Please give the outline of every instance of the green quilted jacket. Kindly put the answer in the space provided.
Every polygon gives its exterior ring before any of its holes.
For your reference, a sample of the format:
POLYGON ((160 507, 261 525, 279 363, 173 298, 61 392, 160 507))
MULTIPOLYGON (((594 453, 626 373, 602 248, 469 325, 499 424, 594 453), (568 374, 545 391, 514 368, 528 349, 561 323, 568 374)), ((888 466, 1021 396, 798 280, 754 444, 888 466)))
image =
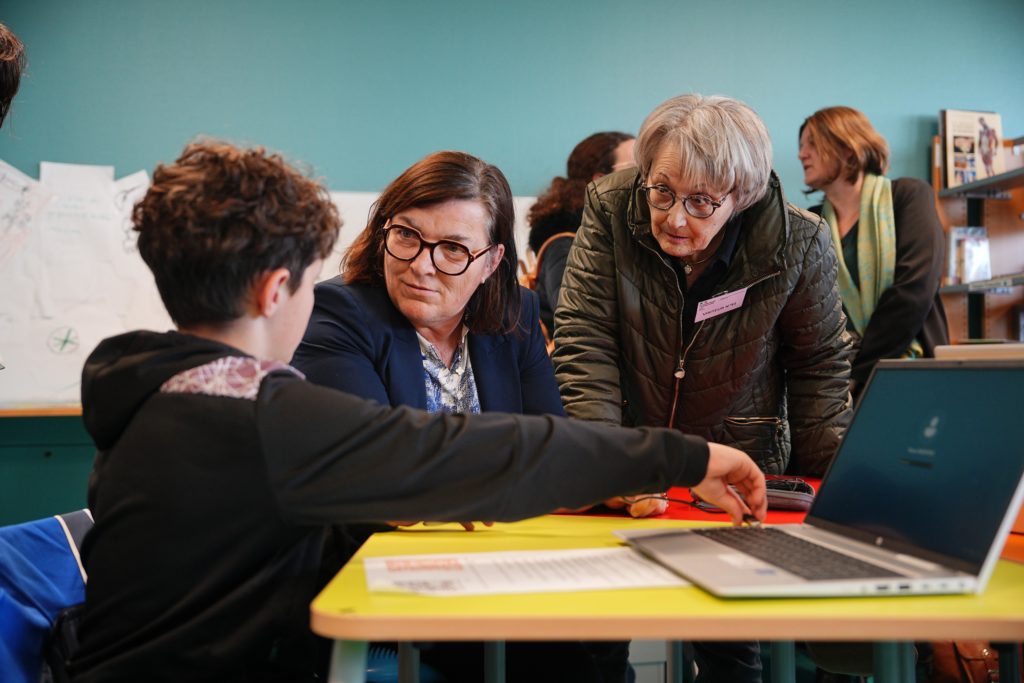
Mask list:
POLYGON ((588 187, 583 219, 569 256, 556 313, 554 362, 565 411, 572 417, 618 424, 669 426, 746 451, 765 472, 821 476, 826 470, 850 418, 849 382, 851 349, 836 283, 837 262, 825 221, 786 202, 778 179, 773 173, 766 195, 742 213, 742 225, 733 259, 715 294, 748 287, 742 307, 696 324, 690 339, 682 339, 683 295, 674 269, 651 234, 650 216, 635 169, 605 176, 588 187))

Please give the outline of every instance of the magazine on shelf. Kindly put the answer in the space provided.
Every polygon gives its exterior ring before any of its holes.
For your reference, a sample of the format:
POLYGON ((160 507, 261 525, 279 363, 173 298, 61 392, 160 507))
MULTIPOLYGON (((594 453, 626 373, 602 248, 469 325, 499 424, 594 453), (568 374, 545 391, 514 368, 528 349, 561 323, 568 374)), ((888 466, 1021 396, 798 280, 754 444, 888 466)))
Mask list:
POLYGON ((939 120, 940 136, 943 146, 943 162, 945 187, 951 188, 1000 174, 1004 171, 1001 117, 996 112, 946 109, 940 112, 939 120))
POLYGON ((948 235, 947 254, 947 268, 946 285, 962 284, 991 279, 992 275, 989 239, 985 227, 967 226, 955 226, 950 228, 948 235))

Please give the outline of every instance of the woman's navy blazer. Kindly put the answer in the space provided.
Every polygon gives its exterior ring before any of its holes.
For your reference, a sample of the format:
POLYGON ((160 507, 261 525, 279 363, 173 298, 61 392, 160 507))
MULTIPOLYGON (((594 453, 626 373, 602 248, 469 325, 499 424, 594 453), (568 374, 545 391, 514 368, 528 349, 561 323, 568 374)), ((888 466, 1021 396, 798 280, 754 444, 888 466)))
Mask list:
MULTIPOLYGON (((413 326, 393 304, 384 287, 361 284, 345 284, 340 276, 316 284, 314 308, 305 335, 291 363, 314 383, 338 389, 392 406, 403 405, 426 409, 426 394, 422 361, 418 340, 413 326)), ((552 368, 538 320, 538 300, 535 292, 522 288, 521 334, 469 334, 467 339, 472 367, 482 410, 530 414, 564 414, 552 368)))

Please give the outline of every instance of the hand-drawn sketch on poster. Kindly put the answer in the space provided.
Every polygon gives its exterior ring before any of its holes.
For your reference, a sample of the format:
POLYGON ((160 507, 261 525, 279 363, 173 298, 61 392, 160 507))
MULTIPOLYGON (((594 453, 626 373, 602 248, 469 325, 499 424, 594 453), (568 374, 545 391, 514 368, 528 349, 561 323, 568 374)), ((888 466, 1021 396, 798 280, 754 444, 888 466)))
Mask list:
POLYGON ((84 360, 103 338, 137 328, 165 330, 172 326, 159 298, 152 277, 135 248, 135 237, 130 228, 130 211, 148 188, 148 177, 143 171, 115 181, 113 167, 42 162, 39 182, 0 167, 0 225, 6 236, 16 235, 17 244, 4 242, 5 266, 0 270, 0 347, 3 351, 5 369, 0 372, 0 407, 76 404, 79 400, 79 381, 84 360), (19 183, 22 188, 23 205, 12 214, 19 183), (17 223, 1 220, 8 215, 17 215, 17 223))

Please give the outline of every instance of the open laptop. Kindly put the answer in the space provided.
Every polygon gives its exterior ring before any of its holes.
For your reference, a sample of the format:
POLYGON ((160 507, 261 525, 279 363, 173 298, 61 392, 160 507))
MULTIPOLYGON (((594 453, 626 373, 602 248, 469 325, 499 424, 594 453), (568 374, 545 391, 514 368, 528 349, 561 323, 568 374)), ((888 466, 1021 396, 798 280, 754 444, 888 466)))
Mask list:
POLYGON ((855 416, 803 524, 763 527, 723 527, 703 529, 629 530, 616 533, 636 549, 712 593, 724 597, 823 596, 964 593, 981 592, 988 581, 1024 496, 1024 442, 1021 406, 1024 401, 1024 361, 988 361, 895 360, 879 362, 864 392, 855 416), (765 559, 775 551, 787 567, 765 559), (820 551, 826 558, 811 559, 820 551))

